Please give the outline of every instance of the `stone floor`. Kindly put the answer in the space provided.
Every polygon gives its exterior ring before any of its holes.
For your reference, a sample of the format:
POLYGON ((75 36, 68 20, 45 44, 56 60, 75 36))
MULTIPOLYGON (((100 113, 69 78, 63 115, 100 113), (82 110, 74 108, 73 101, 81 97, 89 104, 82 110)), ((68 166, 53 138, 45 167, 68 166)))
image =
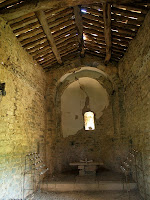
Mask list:
POLYGON ((111 171, 104 168, 100 168, 102 169, 99 169, 96 175, 96 176, 89 175, 83 176, 78 176, 78 170, 71 171, 55 175, 47 177, 43 180, 44 183, 49 182, 67 182, 78 181, 78 179, 81 180, 87 179, 89 178, 92 182, 92 180, 97 181, 123 181, 124 177, 124 175, 123 174, 111 171))
POLYGON ((97 176, 92 175, 80 176, 78 176, 78 171, 66 172, 68 173, 60 174, 55 175, 57 176, 49 177, 45 178, 41 184, 40 187, 42 191, 57 192, 64 192, 83 191, 91 191, 118 190, 116 191, 126 190, 126 188, 131 189, 136 189, 136 183, 135 183, 130 179, 127 184, 125 183, 123 175, 119 173, 115 173, 111 171, 105 169, 101 169, 96 175, 97 176))
POLYGON ((37 192, 32 199, 33 200, 142 200, 142 199, 137 191, 134 191, 130 192, 130 198, 129 196, 126 192, 118 191, 103 191, 99 192, 66 192, 62 193, 58 192, 51 192, 43 193, 37 192))
MULTIPOLYGON (((55 176, 45 178, 43 182, 42 181, 42 186, 46 186, 43 191, 42 187, 40 192, 39 191, 32 196, 33 197, 28 199, 31 200, 142 200, 137 190, 133 188, 127 194, 127 190, 123 187, 123 180, 124 178, 122 174, 116 173, 110 171, 105 169, 101 169, 97 174, 96 176, 86 175, 88 176, 79 177, 78 175, 78 171, 74 171, 65 173, 63 174, 59 174, 55 176), (72 188, 73 185, 73 187, 78 186, 80 186, 78 190, 68 190, 68 188, 72 188), (114 185, 117 183, 121 184, 119 185, 114 185), (97 190, 97 185, 100 189, 97 190), (112 186, 111 190, 108 189, 112 186), (120 188, 118 190, 118 187, 122 187, 120 188), (92 191, 91 187, 93 187, 92 191), (87 186, 88 184, 88 187, 84 187, 87 186), (108 184, 111 183, 111 185, 108 184), (84 186, 83 188, 81 187, 84 186)), ((129 179, 130 184, 131 186, 132 181, 133 180, 129 179)))

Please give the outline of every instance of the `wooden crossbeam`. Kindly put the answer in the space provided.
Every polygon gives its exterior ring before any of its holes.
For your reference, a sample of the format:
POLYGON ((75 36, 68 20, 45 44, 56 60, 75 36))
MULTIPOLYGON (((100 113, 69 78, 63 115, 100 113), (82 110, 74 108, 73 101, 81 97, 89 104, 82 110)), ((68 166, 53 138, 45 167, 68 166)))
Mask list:
MULTIPOLYGON (((6 20, 9 21, 13 19, 18 18, 21 16, 25 15, 29 13, 38 11, 39 10, 45 10, 49 9, 56 8, 70 7, 78 5, 85 5, 91 4, 91 0, 77 0, 79 1, 71 0, 31 0, 33 1, 29 1, 25 2, 17 8, 15 7, 13 7, 9 9, 5 9, 1 11, 0 12, 0 17, 2 17, 6 20)), ((119 4, 135 2, 139 0, 92 0, 92 3, 97 3, 97 2, 101 3, 108 2, 119 4)))
POLYGON ((50 44, 53 52, 59 64, 62 64, 62 61, 60 55, 58 51, 53 37, 48 25, 45 14, 44 15, 44 11, 40 10, 42 11, 38 11, 37 10, 36 15, 39 21, 42 26, 44 33, 45 33, 50 44))
POLYGON ((74 9, 75 18, 76 28, 77 26, 78 36, 79 46, 81 54, 81 57, 84 57, 84 52, 85 54, 84 47, 83 32, 83 27, 82 18, 81 11, 79 6, 76 6, 72 9, 74 9))
POLYGON ((106 52, 105 63, 106 65, 109 61, 111 57, 111 5, 107 3, 103 3, 103 11, 104 27, 104 32, 106 47, 106 52))

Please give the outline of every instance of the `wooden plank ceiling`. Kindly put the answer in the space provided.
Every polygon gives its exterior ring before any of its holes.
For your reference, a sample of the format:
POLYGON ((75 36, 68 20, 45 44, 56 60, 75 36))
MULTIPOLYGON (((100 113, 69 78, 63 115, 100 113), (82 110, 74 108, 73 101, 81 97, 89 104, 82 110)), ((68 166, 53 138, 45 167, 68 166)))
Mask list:
MULTIPOLYGON (((121 4, 109 3, 96 3, 85 5, 76 5, 72 7, 67 7, 51 8, 30 12, 10 19, 9 17, 8 21, 15 35, 25 50, 46 70, 53 68, 58 62, 61 66, 63 62, 80 53, 82 58, 86 54, 95 55, 102 58, 106 64, 110 61, 118 61, 122 58, 128 47, 130 42, 136 35, 139 28, 142 24, 150 6, 146 1, 137 1, 139 2, 121 4)), ((18 12, 29 0, 0 0, 0 16, 5 16, 7 20, 7 13, 15 10, 18 12)))

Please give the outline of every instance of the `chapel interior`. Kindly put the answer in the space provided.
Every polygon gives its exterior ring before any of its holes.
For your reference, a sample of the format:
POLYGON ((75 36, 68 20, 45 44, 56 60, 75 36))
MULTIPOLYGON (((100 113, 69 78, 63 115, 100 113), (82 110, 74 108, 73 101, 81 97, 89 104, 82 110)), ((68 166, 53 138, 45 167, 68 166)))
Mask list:
POLYGON ((0 0, 0 200, 24 200, 28 199, 36 200, 40 199, 63 200, 150 200, 150 2, 145 0, 37 0, 0 0))

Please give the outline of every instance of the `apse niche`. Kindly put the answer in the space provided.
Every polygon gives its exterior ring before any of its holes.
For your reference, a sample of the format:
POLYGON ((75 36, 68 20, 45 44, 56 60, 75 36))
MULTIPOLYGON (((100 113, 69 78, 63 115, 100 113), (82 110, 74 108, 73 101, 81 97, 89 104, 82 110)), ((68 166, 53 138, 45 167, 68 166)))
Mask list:
POLYGON ((102 116, 104 108, 106 108, 109 104, 108 95, 106 89, 102 87, 102 85, 96 80, 91 78, 85 77, 78 79, 72 83, 66 88, 61 97, 61 114, 62 118, 61 120, 63 137, 67 137, 70 135, 75 135, 79 130, 84 129, 84 110, 86 111, 90 111, 94 113, 95 115, 95 119, 99 119, 102 116), (85 110, 85 106, 86 107, 90 110, 85 110))

